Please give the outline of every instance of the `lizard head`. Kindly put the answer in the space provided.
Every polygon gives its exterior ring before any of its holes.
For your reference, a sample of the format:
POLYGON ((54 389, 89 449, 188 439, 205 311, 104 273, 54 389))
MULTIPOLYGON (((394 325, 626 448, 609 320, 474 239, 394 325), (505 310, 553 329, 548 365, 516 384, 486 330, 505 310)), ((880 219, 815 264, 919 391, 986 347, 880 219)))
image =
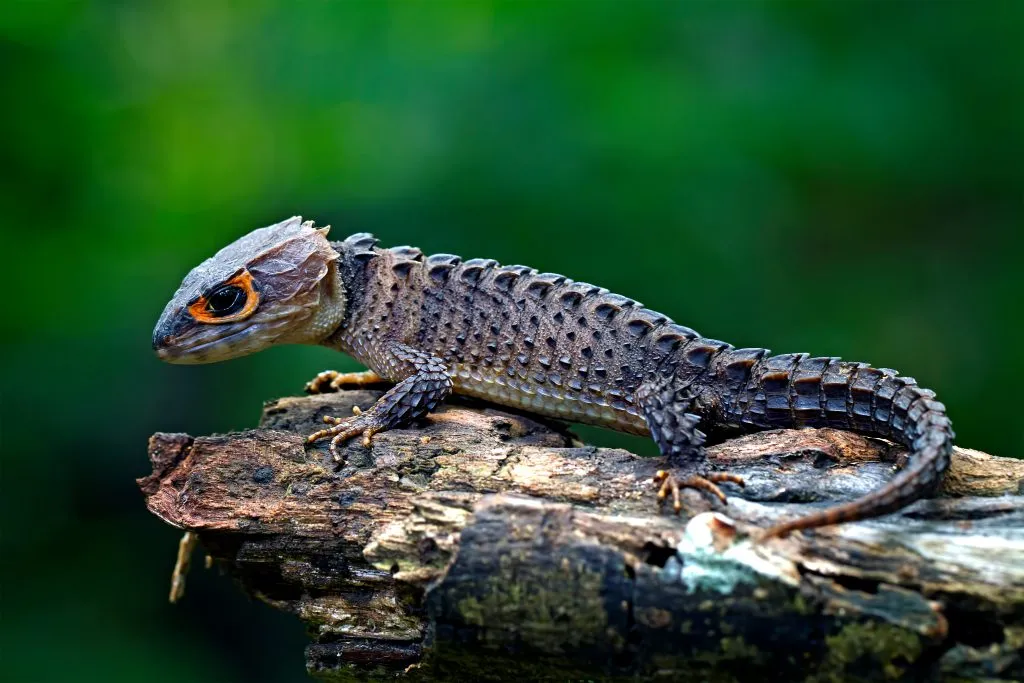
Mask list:
POLYGON ((337 263, 339 255, 325 238, 329 228, 314 228, 312 221, 302 222, 301 217, 293 217, 280 223, 255 230, 222 249, 190 272, 165 308, 154 330, 153 346, 159 357, 169 362, 185 364, 208 363, 250 354, 276 344, 291 343, 318 343, 335 330, 344 316, 346 299, 337 263))

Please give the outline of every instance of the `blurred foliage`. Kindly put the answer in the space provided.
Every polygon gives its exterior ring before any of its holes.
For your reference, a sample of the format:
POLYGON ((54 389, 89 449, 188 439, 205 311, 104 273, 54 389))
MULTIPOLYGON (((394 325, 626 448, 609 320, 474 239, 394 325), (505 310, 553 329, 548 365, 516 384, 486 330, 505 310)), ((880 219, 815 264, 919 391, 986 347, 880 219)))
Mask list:
POLYGON ((293 393, 322 368, 355 369, 353 362, 317 348, 284 348, 214 367, 162 366, 150 352, 151 325, 186 270, 250 228, 299 214, 335 225, 334 235, 371 230, 385 242, 531 265, 610 287, 705 333, 734 343, 868 360, 913 374, 946 402, 963 445, 1019 456, 1024 440, 1019 414, 1024 174, 1024 2, 669 3, 543 2, 12 2, 0 8, 3 284, 8 296, 2 328, 3 667, 9 681, 303 681, 301 625, 246 598, 215 572, 194 571, 185 604, 171 608, 163 602, 178 534, 146 513, 132 478, 147 473, 146 438, 152 431, 220 432, 253 425, 263 399, 293 393))

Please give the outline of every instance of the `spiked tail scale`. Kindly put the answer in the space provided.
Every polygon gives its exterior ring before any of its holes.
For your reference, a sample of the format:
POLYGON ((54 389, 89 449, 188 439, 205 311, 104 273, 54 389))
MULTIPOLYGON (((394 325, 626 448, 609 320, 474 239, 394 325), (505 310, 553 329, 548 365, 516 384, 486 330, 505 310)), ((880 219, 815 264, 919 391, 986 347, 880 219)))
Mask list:
POLYGON ((944 405, 936 400, 933 391, 919 387, 913 378, 899 376, 894 370, 874 368, 864 363, 844 362, 834 358, 810 358, 805 354, 786 354, 765 359, 753 373, 754 380, 740 402, 743 422, 761 427, 806 426, 828 426, 891 439, 907 446, 911 453, 907 466, 882 488, 853 501, 777 525, 765 531, 762 538, 783 536, 793 531, 880 516, 894 511, 934 491, 949 465, 954 436, 944 405))

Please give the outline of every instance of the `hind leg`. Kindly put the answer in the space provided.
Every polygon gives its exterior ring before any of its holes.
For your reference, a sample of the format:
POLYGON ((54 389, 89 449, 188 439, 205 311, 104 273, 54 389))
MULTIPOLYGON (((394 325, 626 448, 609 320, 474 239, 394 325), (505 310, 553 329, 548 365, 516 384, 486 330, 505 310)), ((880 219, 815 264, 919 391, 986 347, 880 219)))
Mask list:
POLYGON ((704 491, 726 503, 726 496, 716 484, 730 482, 743 486, 744 482, 739 476, 726 473, 710 471, 703 445, 706 436, 698 428, 700 417, 691 411, 694 401, 688 387, 682 384, 674 377, 656 379, 641 386, 637 393, 637 400, 642 409, 652 436, 658 445, 660 451, 667 459, 670 470, 659 470, 653 480, 658 489, 657 498, 661 504, 671 495, 674 512, 678 513, 682 508, 680 489, 691 488, 704 491))
POLYGON ((370 370, 350 373, 342 373, 331 370, 327 370, 320 373, 304 386, 306 393, 313 394, 336 392, 345 387, 360 387, 380 384, 388 382, 376 373, 370 370))

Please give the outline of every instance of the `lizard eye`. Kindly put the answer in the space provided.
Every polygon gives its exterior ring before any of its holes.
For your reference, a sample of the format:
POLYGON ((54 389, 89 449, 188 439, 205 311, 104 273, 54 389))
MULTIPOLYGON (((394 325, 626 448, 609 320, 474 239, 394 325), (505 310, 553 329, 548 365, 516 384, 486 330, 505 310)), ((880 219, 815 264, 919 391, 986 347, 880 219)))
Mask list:
POLYGON ((226 323, 245 319, 255 311, 259 302, 259 294, 256 289, 251 275, 247 271, 243 271, 213 290, 210 294, 198 298, 189 308, 189 312, 196 321, 203 323, 226 323))
POLYGON ((244 291, 241 287, 234 285, 228 285, 218 289, 209 296, 206 301, 206 311, 215 317, 223 317, 237 312, 243 308, 247 298, 244 291))

